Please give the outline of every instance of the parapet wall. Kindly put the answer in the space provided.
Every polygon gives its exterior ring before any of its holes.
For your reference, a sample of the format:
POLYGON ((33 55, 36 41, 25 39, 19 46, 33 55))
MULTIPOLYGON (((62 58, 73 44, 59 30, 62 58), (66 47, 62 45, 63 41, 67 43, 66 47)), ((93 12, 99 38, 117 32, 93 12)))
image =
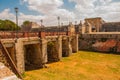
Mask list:
POLYGON ((96 39, 101 38, 110 38, 117 39, 115 38, 120 39, 120 32, 93 32, 89 34, 83 34, 82 33, 81 38, 98 38, 96 39))

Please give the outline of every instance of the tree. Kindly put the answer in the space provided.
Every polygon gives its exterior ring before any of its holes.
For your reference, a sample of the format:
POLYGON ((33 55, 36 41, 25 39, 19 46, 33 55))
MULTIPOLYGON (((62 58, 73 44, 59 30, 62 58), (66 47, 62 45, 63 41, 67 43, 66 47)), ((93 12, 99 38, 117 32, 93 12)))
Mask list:
POLYGON ((0 30, 3 31, 11 31, 20 30, 20 27, 18 26, 13 22, 9 20, 0 20, 0 30))
POLYGON ((24 21, 21 28, 22 28, 22 31, 30 31, 31 29, 31 22, 29 21, 24 21))

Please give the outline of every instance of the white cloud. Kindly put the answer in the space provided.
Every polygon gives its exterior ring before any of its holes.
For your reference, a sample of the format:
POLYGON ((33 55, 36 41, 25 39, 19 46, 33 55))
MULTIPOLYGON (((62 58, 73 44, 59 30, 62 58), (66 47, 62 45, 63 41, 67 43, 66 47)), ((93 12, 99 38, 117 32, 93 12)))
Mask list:
POLYGON ((28 3, 28 7, 30 10, 34 10, 44 14, 47 14, 52 12, 57 9, 61 6, 63 5, 63 0, 25 0, 27 1, 24 1, 28 3))
POLYGON ((25 22, 27 20, 39 23, 41 21, 38 19, 43 19, 44 17, 45 16, 37 15, 38 16, 34 15, 27 15, 23 13, 19 13, 19 23, 22 24, 24 20, 25 22))
POLYGON ((63 4, 64 3, 63 0, 24 0, 22 1, 28 3, 28 6, 29 10, 37 11, 38 12, 43 14, 44 16, 44 21, 45 23, 43 24, 48 25, 57 25, 57 16, 60 16, 60 18, 62 21, 63 22, 66 24, 67 24, 66 21, 73 21, 71 20, 75 18, 75 14, 72 12, 66 9, 61 8, 61 7, 63 4))
MULTIPOLYGON (((26 15, 22 13, 19 13, 18 17, 19 25, 20 25, 24 22, 22 21, 28 20, 36 22, 39 22, 36 20, 43 18, 42 16, 38 16, 30 15, 26 15)), ((11 9, 5 9, 1 12, 0 13, 0 19, 4 19, 3 20, 7 19, 11 20, 15 22, 16 19, 15 14, 11 13, 10 10, 11 9)))
MULTIPOLYGON (((19 12, 19 17, 18 15, 19 20, 19 24, 22 24, 23 21, 28 20, 40 23, 40 19, 43 19, 43 23, 48 26, 51 25, 57 25, 57 16, 60 16, 61 22, 65 23, 63 24, 68 24, 69 22, 70 21, 75 22, 73 21, 78 21, 82 19, 83 20, 84 18, 95 17, 99 17, 97 16, 101 17, 107 21, 120 21, 120 2, 115 2, 111 0, 70 0, 68 1, 75 2, 76 4, 73 11, 70 11, 66 9, 60 7, 64 5, 64 4, 63 0, 22 0, 22 2, 21 2, 24 7, 24 3, 25 3, 29 4, 27 5, 28 9, 32 11, 36 11, 40 13, 42 13, 42 16, 41 14, 39 15, 27 15, 23 13, 19 12)), ((15 21, 15 15, 9 11, 11 10, 9 9, 5 9, 1 12, 0 13, 0 18, 3 19, 9 19, 13 21, 15 21)))
POLYGON ((76 17, 83 18, 83 17, 85 18, 88 17, 86 18, 91 17, 101 17, 106 20, 109 21, 120 21, 119 12, 120 14, 120 2, 116 2, 111 0, 70 0, 68 1, 72 1, 76 3, 75 7, 76 11, 76 17), (81 16, 77 15, 78 14, 83 15, 81 16))
POLYGON ((0 18, 3 19, 10 19, 11 20, 15 18, 14 14, 10 13, 10 9, 5 9, 1 12, 0 13, 0 18))
MULTIPOLYGON (((58 21, 57 23, 57 17, 59 14, 61 21, 62 19, 61 23, 62 21, 65 25, 66 24, 70 23, 66 21, 68 21, 68 19, 72 19, 70 20, 74 19, 73 15, 75 14, 64 9, 59 9, 55 11, 55 12, 48 15, 42 15, 44 16, 40 15, 27 15, 23 13, 19 12, 18 15, 18 21, 20 26, 25 20, 33 21, 34 22, 38 22, 36 23, 40 24, 40 20, 43 19, 43 21, 44 25, 48 26, 53 25, 57 25, 58 21), (67 13, 69 14, 66 14, 67 13)), ((9 19, 15 22, 15 17, 16 19, 15 14, 12 13, 11 14, 10 9, 7 9, 3 10, 0 14, 0 19, 9 19)))

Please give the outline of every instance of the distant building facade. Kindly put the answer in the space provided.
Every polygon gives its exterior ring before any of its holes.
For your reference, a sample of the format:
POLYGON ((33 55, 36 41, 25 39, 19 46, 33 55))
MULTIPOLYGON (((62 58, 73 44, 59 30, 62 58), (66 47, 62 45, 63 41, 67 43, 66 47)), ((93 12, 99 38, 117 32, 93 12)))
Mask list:
POLYGON ((56 26, 44 27, 44 30, 47 32, 67 32, 68 31, 72 33, 75 33, 75 25, 73 25, 70 21, 69 25, 66 25, 56 26))
POLYGON ((101 17, 98 17, 94 18, 87 18, 86 17, 85 22, 88 22, 91 26, 91 28, 96 30, 96 32, 100 32, 101 28, 102 28, 102 24, 106 23, 105 22, 101 17))
POLYGON ((63 25, 55 26, 45 27, 44 25, 40 25, 34 22, 30 22, 30 23, 27 28, 26 26, 25 29, 29 28, 28 29, 28 31, 36 32, 37 31, 38 32, 39 31, 54 32, 67 32, 68 31, 72 33, 72 34, 77 33, 81 34, 95 32, 120 32, 120 22, 105 22, 101 17, 98 17, 94 18, 86 18, 83 24, 81 20, 79 24, 77 24, 73 25, 70 21, 69 25, 63 25))
POLYGON ((44 27, 42 24, 41 26, 35 22, 31 22, 31 30, 32 32, 41 31, 44 27))
POLYGON ((101 31, 104 32, 120 32, 120 22, 108 22, 103 24, 102 23, 102 27, 101 31))
POLYGON ((101 19, 103 18, 98 17, 96 18, 86 18, 84 24, 82 24, 82 33, 86 33, 97 32, 120 32, 120 22, 106 22, 103 20, 101 19))

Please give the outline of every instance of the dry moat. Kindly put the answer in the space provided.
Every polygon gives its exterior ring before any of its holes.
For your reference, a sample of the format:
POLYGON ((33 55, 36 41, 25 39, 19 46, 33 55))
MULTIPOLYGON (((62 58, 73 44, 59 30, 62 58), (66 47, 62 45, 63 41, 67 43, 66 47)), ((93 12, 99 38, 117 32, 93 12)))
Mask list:
POLYGON ((61 58, 63 59, 59 62, 47 64, 47 68, 40 69, 28 71, 23 74, 24 78, 24 80, 120 80, 120 55, 107 53, 90 52, 82 51, 80 51, 77 53, 72 54, 72 56, 68 57, 61 58))

